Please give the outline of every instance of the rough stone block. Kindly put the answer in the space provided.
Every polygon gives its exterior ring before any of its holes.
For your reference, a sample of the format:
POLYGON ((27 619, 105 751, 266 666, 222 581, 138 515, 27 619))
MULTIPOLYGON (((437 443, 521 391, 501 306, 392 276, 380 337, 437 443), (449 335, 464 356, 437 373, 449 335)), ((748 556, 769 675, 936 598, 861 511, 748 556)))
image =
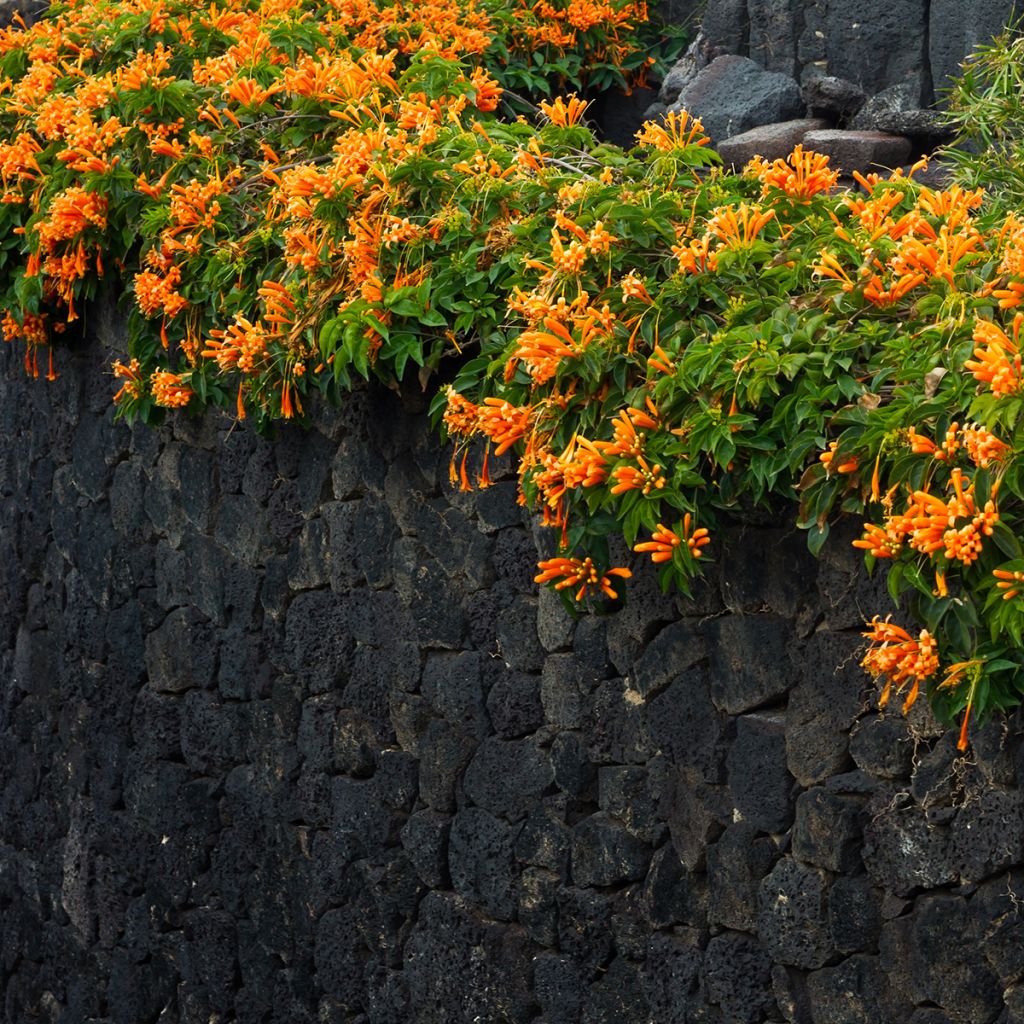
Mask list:
POLYGON ((780 699, 794 682, 794 669, 790 653, 793 643, 792 622, 781 617, 769 615, 728 615, 711 621, 706 627, 710 662, 711 695, 716 707, 730 714, 739 714, 780 699))
POLYGON ((894 169, 907 163, 913 155, 910 141, 905 137, 877 131, 859 130, 827 129, 809 132, 804 139, 804 145, 809 150, 829 156, 831 167, 848 176, 855 171, 864 173, 894 169))
POLYGON ((682 620, 665 627, 645 648, 635 665, 629 680, 631 687, 640 693, 645 700, 650 700, 661 692, 686 671, 706 657, 704 638, 692 622, 682 620))
POLYGON ((708 887, 703 874, 690 872, 684 869, 672 844, 667 844, 654 854, 644 885, 643 902, 645 917, 652 927, 658 929, 678 924, 699 928, 704 926, 708 915, 708 887))
POLYGON ((682 109, 701 119, 707 133, 713 142, 740 134, 757 126, 790 120, 804 115, 804 107, 798 84, 788 75, 766 71, 754 61, 741 56, 722 56, 715 59, 686 86, 670 109, 682 109))
POLYGON ((581 886, 609 886, 642 879, 646 873, 650 862, 651 852, 648 846, 605 815, 600 813, 587 818, 573 829, 572 852, 572 876, 575 884, 581 886))
POLYGON ((533 739, 505 740, 490 737, 481 743, 467 768, 464 779, 465 793, 476 805, 510 821, 516 821, 525 816, 539 800, 554 780, 549 753, 539 748, 533 739))
POLYGON ((704 870, 708 846, 717 839, 733 817, 733 804, 729 791, 724 787, 708 785, 694 769, 684 769, 671 778, 663 794, 663 809, 668 822, 673 845, 683 865, 690 871, 704 870))
POLYGON ((768 876, 779 854, 774 842, 749 823, 739 822, 728 827, 717 841, 707 850, 707 872, 709 896, 708 907, 709 921, 737 931, 755 932, 757 925, 757 895, 762 881, 768 876))
POLYGON ((871 886, 868 877, 862 876, 837 878, 828 892, 828 912, 829 932, 832 943, 838 952, 845 955, 858 952, 876 953, 881 927, 881 894, 871 886))
POLYGON ((917 887, 932 888, 954 881, 956 870, 949 855, 949 838, 946 828, 929 825, 922 810, 910 807, 886 809, 871 819, 865 826, 862 856, 869 875, 885 889, 897 895, 907 895, 917 887))
POLYGON ((513 853, 516 831, 480 808, 467 808, 454 816, 449 836, 448 859, 452 885, 457 893, 479 907, 491 918, 508 921, 514 918, 516 906, 515 889, 516 873, 513 853))
POLYGON ((784 721, 780 715, 753 714, 741 716, 737 721, 737 735, 727 757, 729 786, 736 808, 742 819, 767 832, 783 832, 792 824, 794 781, 786 766, 784 721))
POLYGON ((758 891, 757 934, 771 957, 777 962, 805 969, 814 969, 823 966, 834 953, 827 924, 826 892, 827 884, 824 872, 801 864, 790 857, 783 857, 761 884, 758 891))
POLYGON ((446 816, 435 811, 425 810, 410 816, 401 831, 402 845, 424 884, 435 889, 447 887, 449 881, 448 866, 448 839, 452 821, 446 816))
POLYGON ((706 984, 709 1000, 720 1005, 727 1019, 749 1024, 764 1020, 764 1015, 776 1007, 771 987, 771 960, 765 948, 752 936, 736 932, 724 932, 710 940, 705 951, 706 984))
POLYGON ((959 77, 963 60, 979 47, 990 43, 993 37, 1003 32, 1015 11, 1014 0, 932 0, 929 6, 928 41, 930 67, 936 94, 941 97, 953 78, 959 77))
POLYGON ((852 873, 860 864, 860 849, 865 813, 863 797, 833 795, 820 787, 801 793, 797 800, 795 821, 792 836, 792 852, 800 860, 836 873, 852 873))
MULTIPOLYGON (((720 141, 716 148, 725 166, 740 171, 756 156, 771 161, 787 158, 796 146, 802 143, 807 132, 825 129, 830 125, 826 120, 819 118, 805 118, 760 126, 720 141)), ((783 580, 800 578, 787 576, 783 580)))

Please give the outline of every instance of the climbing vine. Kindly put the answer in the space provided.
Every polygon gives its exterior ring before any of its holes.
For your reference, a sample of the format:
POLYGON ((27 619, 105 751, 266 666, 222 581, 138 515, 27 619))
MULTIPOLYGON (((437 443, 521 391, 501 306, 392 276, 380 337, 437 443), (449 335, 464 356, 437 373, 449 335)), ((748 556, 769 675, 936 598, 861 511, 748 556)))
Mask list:
MULTIPOLYGON (((585 89, 642 81, 656 39, 642 3, 334 0, 269 0, 198 7, 178 2, 74 3, 57 7, 37 26, 0 33, 0 298, 7 340, 22 339, 28 372, 55 375, 53 341, 81 316, 106 274, 126 282, 128 349, 113 366, 119 414, 154 421, 167 409, 222 405, 262 423, 301 416, 312 391, 337 401, 359 376, 394 384, 416 372, 425 387, 448 356, 459 361, 455 382, 436 395, 434 413, 454 441, 453 484, 487 487, 491 454, 515 453, 523 502, 540 511, 560 549, 536 577, 582 603, 622 597, 625 546, 652 558, 665 585, 686 588, 714 553, 717 515, 788 496, 816 552, 839 511, 863 516, 867 565, 884 562, 899 621, 875 617, 864 665, 909 707, 924 688, 940 715, 960 718, 962 747, 972 719, 1020 703, 1024 590, 1020 327, 1024 317, 1024 220, 986 205, 981 190, 923 188, 911 173, 864 177, 844 192, 826 158, 797 148, 786 161, 755 160, 740 176, 723 174, 699 123, 683 113, 642 127, 630 152, 599 143, 587 123, 585 89)), ((666 55, 679 40, 659 37, 666 55)))

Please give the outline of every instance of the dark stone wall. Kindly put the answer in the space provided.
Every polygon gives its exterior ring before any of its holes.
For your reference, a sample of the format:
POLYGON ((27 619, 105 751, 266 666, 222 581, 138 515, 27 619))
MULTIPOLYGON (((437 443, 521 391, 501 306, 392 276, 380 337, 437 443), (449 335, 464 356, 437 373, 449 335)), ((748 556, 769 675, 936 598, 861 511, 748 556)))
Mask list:
POLYGON ((739 524, 715 537, 719 559, 693 601, 660 595, 651 572, 640 568, 622 611, 572 622, 552 595, 533 587, 538 542, 508 479, 476 495, 451 493, 446 458, 415 402, 370 388, 270 442, 215 416, 132 430, 112 422, 106 357, 97 343, 62 359, 57 383, 24 380, 15 351, 2 351, 0 491, 0 985, 4 1022, 372 1024, 754 1024, 764 1020, 825 1024, 1010 1024, 1024 1020, 1024 881, 1017 722, 987 726, 966 758, 920 704, 909 720, 875 711, 856 654, 862 617, 887 607, 843 542, 815 564, 789 528, 739 524))

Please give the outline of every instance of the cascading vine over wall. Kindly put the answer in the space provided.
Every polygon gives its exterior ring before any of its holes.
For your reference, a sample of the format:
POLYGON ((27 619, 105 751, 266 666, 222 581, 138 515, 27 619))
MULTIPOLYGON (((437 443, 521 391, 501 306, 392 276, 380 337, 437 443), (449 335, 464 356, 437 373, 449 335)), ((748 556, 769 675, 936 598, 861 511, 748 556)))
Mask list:
POLYGON ((533 585, 539 540, 509 478, 473 495, 450 490, 444 451, 415 400, 372 387, 315 416, 311 432, 284 426, 270 442, 216 414, 177 418, 158 430, 113 424, 103 346, 119 339, 116 317, 96 315, 90 345, 67 357, 53 385, 25 380, 11 348, 0 349, 3 433, 0 619, 0 985, 5 1022, 361 1022, 386 1024, 834 1022, 1008 1024, 1024 1015, 1024 928, 1017 915, 1024 884, 1017 719, 978 729, 966 758, 919 701, 909 718, 878 713, 856 656, 864 612, 885 605, 851 547, 834 537, 819 563, 807 556, 802 535, 767 525, 737 524, 718 537, 719 560, 692 601, 659 594, 652 570, 639 560, 624 609, 571 622, 555 595, 533 585))

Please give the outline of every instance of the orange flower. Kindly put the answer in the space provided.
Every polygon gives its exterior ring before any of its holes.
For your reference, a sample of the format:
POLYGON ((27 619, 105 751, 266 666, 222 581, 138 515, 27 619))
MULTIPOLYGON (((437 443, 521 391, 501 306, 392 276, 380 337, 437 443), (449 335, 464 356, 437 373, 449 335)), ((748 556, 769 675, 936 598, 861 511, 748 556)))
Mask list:
POLYGON ((554 126, 567 127, 577 124, 582 118, 585 111, 589 104, 572 93, 564 99, 560 96, 551 102, 541 100, 539 105, 542 112, 554 126))
POLYGON ((1002 598, 1005 602, 1024 593, 1024 572, 997 569, 992 571, 992 575, 998 580, 996 587, 1004 591, 1002 598))
POLYGON ((612 494, 621 494, 630 490, 639 489, 643 495, 647 496, 654 490, 664 489, 665 481, 662 475, 662 467, 656 464, 652 466, 641 456, 637 456, 638 468, 631 466, 620 466, 613 471, 612 475, 616 482, 611 489, 612 494))
POLYGON ((617 598, 618 594, 612 587, 610 577, 614 576, 624 579, 630 578, 632 574, 628 568, 612 568, 603 574, 597 570, 590 557, 580 560, 573 558, 557 557, 537 563, 541 571, 535 578, 535 582, 542 584, 555 581, 554 588, 558 590, 580 585, 574 597, 576 601, 581 601, 591 591, 600 592, 613 599, 617 598))
POLYGON ((720 207, 715 210, 708 224, 709 234, 720 239, 725 248, 737 248, 751 245, 762 231, 775 217, 775 210, 763 210, 742 202, 738 207, 720 207))
MULTIPOLYGON (((823 464, 829 472, 833 471, 832 466, 838 447, 838 442, 834 441, 829 443, 829 449, 819 456, 819 461, 823 464)), ((836 466, 834 471, 841 474, 849 474, 855 472, 858 468, 858 461, 856 456, 852 456, 836 466)))
POLYGON ((690 145, 705 146, 710 144, 710 140, 704 133, 703 125, 699 119, 692 118, 686 110, 678 112, 670 111, 665 115, 663 123, 652 121, 645 121, 635 137, 639 145, 660 151, 667 152, 690 145))
POLYGON ((747 167, 744 173, 753 175, 762 181, 762 195, 767 196, 773 188, 780 189, 792 198, 807 202, 813 195, 834 188, 839 176, 838 171, 828 170, 829 156, 805 151, 801 145, 797 145, 789 157, 769 163, 756 156, 747 167))
POLYGON ((650 552, 652 562, 659 563, 670 561, 676 548, 682 544, 682 538, 677 534, 659 522, 656 529, 653 533, 651 541, 634 545, 633 550, 637 552, 650 552))
POLYGON ((909 682, 911 685, 903 706, 903 713, 908 712, 918 696, 920 685, 938 671, 939 665, 936 642, 927 629, 921 630, 916 640, 904 630, 888 621, 880 621, 876 615, 869 624, 871 629, 863 634, 874 645, 864 657, 861 663, 866 670, 877 678, 882 677, 886 679, 879 702, 880 707, 887 705, 893 686, 900 692, 909 682))
POLYGON ((181 375, 165 371, 157 371, 152 374, 150 379, 155 405, 170 408, 179 408, 187 405, 193 394, 192 389, 184 383, 181 375))
POLYGON ((475 92, 475 105, 481 112, 491 112, 497 108, 503 91, 497 82, 482 68, 478 67, 473 70, 471 77, 471 83, 475 92))
POLYGON ((1021 358, 1018 346, 1019 333, 1024 314, 1019 313, 1014 316, 1012 331, 1014 336, 1012 340, 999 326, 991 322, 979 319, 976 323, 973 336, 976 346, 973 360, 965 360, 964 366, 977 380, 989 383, 993 393, 1000 396, 1015 394, 1020 390, 1021 368, 1021 358))

